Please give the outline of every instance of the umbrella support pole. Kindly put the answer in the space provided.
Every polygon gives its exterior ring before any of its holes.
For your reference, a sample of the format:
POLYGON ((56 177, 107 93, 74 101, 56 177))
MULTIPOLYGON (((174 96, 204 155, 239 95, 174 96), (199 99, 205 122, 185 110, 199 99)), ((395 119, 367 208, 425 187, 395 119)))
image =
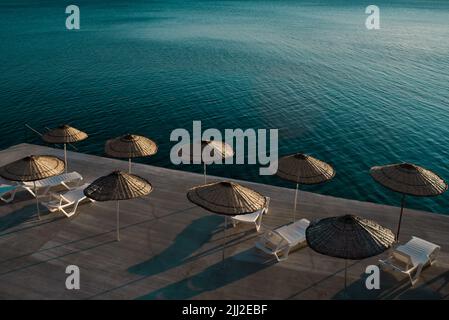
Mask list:
POLYGON ((37 210, 38 220, 41 220, 40 213, 39 203, 37 191, 36 185, 35 181, 33 182, 34 186, 34 191, 36 200, 36 204, 37 210))
POLYGON ((396 241, 400 240, 399 239, 399 236, 401 224, 403 214, 405 203, 405 199, 406 195, 404 193, 401 200, 401 208, 399 220, 398 227, 396 235, 396 241))
POLYGON ((344 279, 345 277, 344 282, 345 280, 344 284, 344 289, 346 294, 347 284, 347 259, 345 259, 345 274, 344 279))
POLYGON ((129 158, 128 163, 128 173, 132 174, 131 173, 131 158, 129 158))
POLYGON ((64 159, 65 169, 65 173, 69 172, 68 171, 67 156, 67 146, 65 142, 64 145, 64 159))
POLYGON ((342 299, 343 299, 347 300, 351 298, 350 297, 348 294, 347 289, 347 277, 348 261, 349 260, 345 259, 345 263, 344 280, 344 290, 342 295, 342 299))
POLYGON ((119 222, 119 201, 116 202, 117 214, 117 225, 116 229, 117 237, 117 241, 120 241, 120 236, 119 229, 120 231, 119 222))
POLYGON ((225 216, 224 219, 224 240, 222 254, 222 262, 224 267, 225 254, 225 250, 227 243, 227 236, 226 232, 227 228, 227 216, 225 216))
POLYGON ((203 164, 204 170, 203 168, 204 174, 204 182, 206 185, 207 181, 206 168, 206 163, 203 164))
POLYGON ((293 215, 293 222, 295 222, 296 216, 297 201, 298 195, 298 191, 299 185, 297 182, 295 192, 294 204, 293 215))

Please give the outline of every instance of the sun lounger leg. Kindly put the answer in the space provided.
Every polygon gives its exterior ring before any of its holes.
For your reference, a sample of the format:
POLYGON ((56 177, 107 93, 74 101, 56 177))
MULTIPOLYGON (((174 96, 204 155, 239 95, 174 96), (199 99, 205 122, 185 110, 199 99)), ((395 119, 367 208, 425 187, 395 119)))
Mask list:
POLYGON ((9 197, 5 198, 6 197, 0 197, 0 199, 6 203, 9 203, 13 201, 15 197, 15 195, 17 191, 17 189, 14 189, 13 191, 8 194, 10 194, 9 197))
POLYGON ((62 207, 61 210, 66 216, 70 218, 72 216, 76 213, 77 208, 80 202, 78 202, 80 201, 76 202, 72 211, 68 212, 66 212, 62 207))
POLYGON ((281 251, 277 253, 275 253, 277 260, 280 262, 288 259, 288 257, 290 249, 291 248, 287 247, 281 251))
POLYGON ((260 231, 262 220, 262 213, 255 222, 256 230, 258 232, 260 231))
POLYGON ((417 270, 415 274, 413 278, 410 274, 409 276, 410 276, 411 283, 413 287, 414 287, 417 282, 418 282, 419 278, 420 275, 423 268, 423 264, 420 264, 417 269, 417 270))
POLYGON ((27 187, 23 187, 23 189, 27 191, 34 197, 36 197, 37 193, 37 190, 35 193, 31 188, 27 187))

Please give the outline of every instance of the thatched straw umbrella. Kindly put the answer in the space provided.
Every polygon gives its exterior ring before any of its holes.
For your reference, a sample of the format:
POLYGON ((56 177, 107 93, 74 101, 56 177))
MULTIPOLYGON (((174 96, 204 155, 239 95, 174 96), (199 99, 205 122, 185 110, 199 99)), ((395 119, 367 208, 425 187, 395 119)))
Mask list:
POLYGON ((294 202, 293 217, 293 221, 295 221, 299 184, 310 185, 326 182, 332 179, 336 173, 332 166, 311 156, 300 153, 286 156, 281 158, 278 162, 278 169, 276 175, 286 180, 295 182, 296 186, 294 202))
POLYGON ((84 190, 84 194, 91 199, 98 201, 116 201, 117 217, 117 241, 120 241, 119 224, 119 201, 131 199, 147 195, 152 192, 153 188, 150 182, 138 176, 119 171, 115 171, 110 174, 97 179, 84 190))
POLYGON ((42 139, 46 142, 56 144, 60 143, 64 144, 64 155, 65 171, 66 173, 68 168, 67 159, 67 143, 72 143, 84 140, 89 136, 87 134, 79 130, 68 125, 63 125, 49 131, 42 135, 42 139))
POLYGON ((232 216, 252 213, 262 209, 266 206, 266 198, 259 193, 253 190, 236 183, 227 181, 222 181, 198 186, 190 189, 187 193, 187 197, 189 201, 211 212, 225 216, 224 235, 224 240, 222 257, 223 261, 225 256, 226 238, 227 216, 232 216))
POLYGON ((432 171, 426 169, 411 163, 401 163, 397 164, 394 164, 382 166, 375 166, 370 169, 370 173, 373 179, 377 182, 391 190, 402 193, 400 216, 396 236, 396 240, 398 240, 399 236, 406 195, 419 196, 419 197, 436 196, 440 195, 446 191, 448 187, 445 181, 432 171))
POLYGON ((234 151, 232 147, 228 144, 222 141, 211 140, 202 140, 202 141, 182 146, 180 148, 177 152, 179 157, 185 162, 192 163, 203 163, 204 184, 207 182, 206 167, 207 164, 210 164, 216 161, 221 161, 234 155, 234 151), (208 155, 209 159, 204 159, 203 154, 208 155), (188 152, 183 152, 186 148, 188 152))
POLYGON ((38 219, 40 219, 40 212, 38 196, 35 181, 58 175, 63 173, 65 166, 63 161, 56 157, 45 155, 31 155, 6 165, 0 168, 0 176, 11 181, 32 181, 34 185, 34 194, 35 194, 38 219))
POLYGON ((345 259, 345 291, 347 284, 347 260, 359 260, 374 256, 379 254, 391 247, 395 240, 394 234, 388 229, 383 227, 371 220, 364 219, 360 217, 352 215, 345 215, 341 216, 326 218, 312 222, 306 230, 306 239, 309 247, 318 253, 333 257, 345 259))
POLYGON ((120 158, 128 158, 129 164, 129 173, 131 173, 131 158, 138 157, 142 157, 149 156, 153 155, 157 153, 158 148, 155 142, 148 138, 141 136, 132 134, 129 134, 116 138, 108 140, 105 145, 105 152, 110 156, 120 158))

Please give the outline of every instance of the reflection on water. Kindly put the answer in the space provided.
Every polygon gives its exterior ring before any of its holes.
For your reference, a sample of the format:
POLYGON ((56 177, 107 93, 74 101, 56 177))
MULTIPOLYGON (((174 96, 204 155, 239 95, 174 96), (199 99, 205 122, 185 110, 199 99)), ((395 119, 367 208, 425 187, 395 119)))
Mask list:
MULTIPOLYGON (((0 13, 0 31, 3 41, 0 50, 0 107, 2 111, 0 148, 23 142, 39 142, 38 138, 24 128, 25 121, 39 130, 68 122, 91 134, 89 139, 77 145, 80 151, 102 155, 105 140, 128 132, 146 135, 158 142, 160 149, 156 156, 141 161, 169 168, 170 132, 178 127, 191 128, 193 120, 201 120, 204 128, 280 128, 280 154, 302 151, 332 163, 337 170, 337 177, 328 184, 310 189, 321 193, 362 200, 399 204, 400 196, 382 188, 371 180, 367 170, 374 165, 410 160, 435 171, 448 180, 449 120, 447 109, 449 105, 449 38, 449 4, 444 2, 417 1, 397 2, 378 1, 381 11, 381 31, 367 31, 364 26, 364 2, 308 1, 137 1, 131 5, 124 1, 77 1, 81 11, 81 31, 65 31, 65 8, 57 1, 2 1, 0 13)), ((286 186, 291 185, 275 177, 260 177, 257 166, 213 166, 208 169, 211 174, 286 186)), ((449 214, 449 195, 431 199, 409 199, 409 206, 449 214)), ((181 169, 200 172, 202 167, 186 166, 181 169)))

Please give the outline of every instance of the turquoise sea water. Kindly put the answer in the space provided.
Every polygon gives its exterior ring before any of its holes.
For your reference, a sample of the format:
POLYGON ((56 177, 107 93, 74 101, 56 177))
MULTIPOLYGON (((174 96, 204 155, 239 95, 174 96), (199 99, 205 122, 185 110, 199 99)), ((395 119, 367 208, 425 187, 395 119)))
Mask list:
MULTIPOLYGON (((369 32, 365 27, 367 1, 103 1, 14 1, 0 1, 0 116, 1 148, 23 142, 39 142, 39 138, 24 127, 24 122, 40 130, 67 122, 89 133, 90 139, 76 145, 81 152, 103 155, 104 140, 129 132, 146 135, 158 142, 160 149, 156 156, 136 161, 173 168, 169 161, 170 133, 175 128, 192 128, 192 120, 201 120, 204 128, 279 128, 280 153, 306 152, 333 164, 338 172, 336 178, 328 184, 306 188, 311 191, 348 198, 398 205, 401 197, 374 183, 368 173, 370 166, 405 161, 410 161, 434 170, 449 181, 449 1, 374 1, 381 8, 381 30, 369 32), (81 31, 65 30, 65 6, 76 3, 81 9, 81 31)), ((235 166, 214 166, 209 169, 210 174, 294 187, 276 177, 260 177, 257 166, 235 166)), ((433 199, 409 199, 409 207, 449 214, 449 193, 433 199)), ((175 168, 200 172, 202 167, 184 166, 175 168)))

